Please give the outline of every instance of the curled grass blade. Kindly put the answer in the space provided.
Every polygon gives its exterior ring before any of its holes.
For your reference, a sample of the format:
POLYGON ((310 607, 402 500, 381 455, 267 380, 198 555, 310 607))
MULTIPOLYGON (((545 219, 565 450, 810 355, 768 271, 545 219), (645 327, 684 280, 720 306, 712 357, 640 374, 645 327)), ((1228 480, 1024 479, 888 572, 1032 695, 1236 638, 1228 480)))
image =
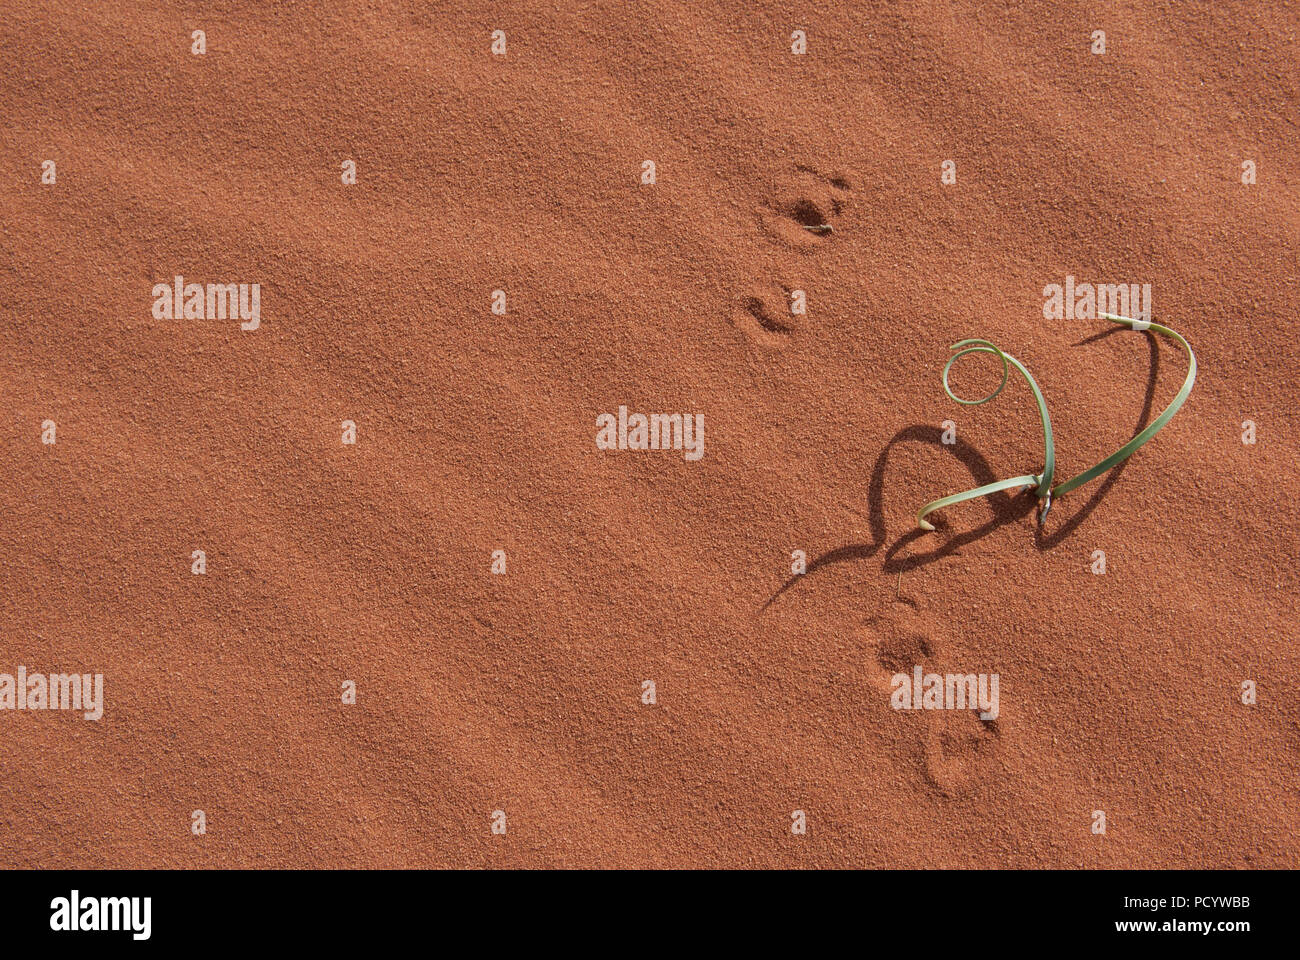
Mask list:
POLYGON ((962 340, 951 347, 955 352, 943 370, 943 386, 949 397, 964 405, 979 405, 995 398, 1005 386, 1009 375, 1009 363, 1017 368, 1031 387, 1038 405, 1045 443, 1044 471, 1038 475, 1024 475, 999 481, 932 501, 921 508, 918 514, 918 524, 924 530, 931 531, 936 528, 924 518, 934 511, 969 500, 1018 487, 1037 489, 1040 503, 1039 524, 1043 523, 1054 499, 1113 469, 1156 435, 1172 418, 1185 402, 1193 387, 1197 370, 1196 356, 1187 342, 1177 331, 1158 324, 1103 312, 1100 317, 1139 331, 1153 330, 1176 341, 1187 353, 1189 364, 1184 383, 1173 400, 1155 420, 1117 451, 1083 472, 1053 487, 1054 461, 1054 440, 1047 408, 1039 387, 1023 364, 988 341, 979 339, 962 340), (949 384, 949 374, 952 364, 961 357, 974 352, 992 353, 999 357, 1003 365, 1002 381, 992 393, 980 400, 967 400, 954 395, 949 384))
POLYGON ((918 524, 923 530, 932 531, 936 528, 923 518, 937 510, 968 500, 990 495, 1011 488, 1038 487, 1041 479, 1039 475, 1023 475, 1010 478, 935 500, 923 506, 918 514, 918 524))
POLYGON ((1107 472, 1126 459, 1147 442, 1169 422, 1185 402, 1193 387, 1197 370, 1196 358, 1188 342, 1174 330, 1158 324, 1103 312, 1100 317, 1140 331, 1149 329, 1175 340, 1186 352, 1189 363, 1188 369, 1183 385, 1173 400, 1153 422, 1117 451, 1090 468, 1058 485, 1052 493, 1058 497, 1086 483, 1107 472))
POLYGON ((920 528, 931 532, 935 527, 925 519, 927 515, 941 508, 1016 487, 1030 487, 1038 490, 1043 515, 1051 505, 1051 486, 1055 464, 1053 435, 1049 416, 1041 390, 1025 366, 1015 357, 1005 353, 990 341, 979 339, 966 339, 952 345, 951 350, 957 351, 950 358, 943 371, 943 385, 948 396, 958 403, 974 406, 988 402, 1000 394, 1008 381, 1010 363, 1018 370, 1032 389, 1039 410, 1045 445, 1044 468, 1041 474, 1019 476, 999 481, 932 501, 921 508, 917 517, 920 528), (994 354, 1002 361, 1003 375, 999 386, 987 396, 978 400, 968 400, 957 396, 949 386, 949 374, 953 363, 962 356, 976 352, 994 354))

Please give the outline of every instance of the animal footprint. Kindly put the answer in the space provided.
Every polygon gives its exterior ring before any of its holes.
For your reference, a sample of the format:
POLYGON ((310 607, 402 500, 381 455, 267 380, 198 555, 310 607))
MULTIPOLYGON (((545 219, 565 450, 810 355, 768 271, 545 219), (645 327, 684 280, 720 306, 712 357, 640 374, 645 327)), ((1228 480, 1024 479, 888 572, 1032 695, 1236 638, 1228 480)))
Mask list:
MULTIPOLYGON (((901 709, 923 727, 919 745, 919 759, 926 783, 932 791, 949 798, 960 797, 976 791, 993 777, 997 770, 1002 731, 996 719, 982 720, 978 704, 955 709, 901 709)), ((867 634, 875 646, 875 655, 880 668, 873 686, 892 703, 894 693, 898 688, 895 678, 901 675, 914 684, 915 669, 920 666, 923 676, 937 674, 945 678, 950 674, 966 676, 976 671, 967 666, 951 664, 946 653, 947 642, 931 620, 912 608, 900 607, 897 613, 868 621, 867 634)))
POLYGON ((946 797, 955 798, 975 791, 992 776, 997 764, 1001 735, 997 720, 981 720, 979 710, 959 710, 927 711, 928 726, 924 750, 924 767, 929 784, 946 797))
POLYGON ((872 618, 865 623, 868 637, 875 647, 875 655, 880 668, 877 678, 879 689, 893 691, 892 678, 898 674, 911 674, 915 666, 928 664, 947 645, 933 624, 912 608, 899 604, 898 609, 890 614, 872 618))
POLYGON ((769 237, 795 249, 810 251, 834 237, 834 221, 842 211, 851 189, 848 180, 839 176, 827 177, 807 166, 798 166, 774 190, 775 197, 760 213, 760 226, 769 237))
POLYGON ((790 308, 790 291, 786 290, 783 295, 771 294, 752 294, 744 298, 736 309, 734 319, 735 325, 755 342, 772 347, 781 346, 791 334, 796 331, 802 318, 792 314, 790 308))

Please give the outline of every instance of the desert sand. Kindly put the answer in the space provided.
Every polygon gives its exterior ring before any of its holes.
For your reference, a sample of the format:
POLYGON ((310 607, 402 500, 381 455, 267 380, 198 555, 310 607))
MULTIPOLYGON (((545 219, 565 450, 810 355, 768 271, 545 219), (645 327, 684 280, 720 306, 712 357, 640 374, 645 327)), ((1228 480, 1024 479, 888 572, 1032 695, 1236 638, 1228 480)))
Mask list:
MULTIPOLYGON (((0 440, 0 669, 103 674, 103 718, 56 710, 0 710, 0 867, 1300 867, 1296 455, 1300 11, 1294 3, 571 3, 139 4, 11 3, 0 20, 0 440), (1029 493, 972 502, 936 514, 937 533, 915 531, 923 502, 1043 465, 1036 409, 1022 381, 980 408, 949 401, 939 379, 951 342, 982 336, 1023 360, 1044 388, 1063 479, 1102 459, 1163 408, 1182 382, 1186 360, 1170 342, 1089 318, 1043 319, 1044 288, 1066 280, 1151 284, 1152 317, 1188 337, 1201 366, 1189 403, 1121 469, 1058 501, 1040 532, 1029 493), (1000 715, 891 709, 891 676, 914 669, 999 674, 1000 715), (597 448, 596 417, 619 409, 703 416, 705 455, 597 448), (153 316, 154 285, 259 283, 261 321, 153 316)), ((995 360, 963 360, 953 388, 976 397, 997 383, 995 360)))

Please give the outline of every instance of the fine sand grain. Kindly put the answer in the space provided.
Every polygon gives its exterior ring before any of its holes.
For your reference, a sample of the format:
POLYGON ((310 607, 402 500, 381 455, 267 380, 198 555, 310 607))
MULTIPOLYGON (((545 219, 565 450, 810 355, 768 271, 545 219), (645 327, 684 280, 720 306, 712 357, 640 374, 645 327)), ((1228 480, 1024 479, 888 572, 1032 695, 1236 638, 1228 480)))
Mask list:
MULTIPOLYGON (((1300 15, 1294 3, 607 3, 142 4, 9 2, 0 22, 0 669, 103 674, 103 719, 65 711, 0 711, 0 867, 451 866, 1300 867, 1296 502, 1300 15), (1170 342, 1091 319, 1043 319, 1043 287, 1066 279, 1151 284, 1154 318, 1187 336, 1202 366, 1192 397, 1171 424, 1118 471, 1060 500, 1039 535, 1028 494, 943 510, 937 533, 915 536, 915 510, 934 497, 1041 467, 1041 433, 1023 382, 978 409, 948 401, 938 378, 952 341, 984 336, 1022 359, 1044 387, 1065 479, 1119 447, 1174 396, 1186 363, 1170 342), (705 456, 598 450, 595 417, 619 410, 703 415, 705 456), (890 709, 892 675, 924 670, 1000 675, 1000 715, 890 709), (197 283, 260 283, 260 327, 229 319, 154 319, 152 288, 179 275, 197 283)), ((978 397, 995 382, 994 360, 965 359, 953 388, 978 397)))

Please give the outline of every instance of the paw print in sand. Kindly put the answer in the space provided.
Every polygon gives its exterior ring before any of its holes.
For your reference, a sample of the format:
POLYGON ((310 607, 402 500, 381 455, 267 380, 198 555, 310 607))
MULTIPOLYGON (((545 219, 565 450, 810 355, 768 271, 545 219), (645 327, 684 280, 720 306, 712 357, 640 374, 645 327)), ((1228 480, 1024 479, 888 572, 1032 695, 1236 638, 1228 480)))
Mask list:
POLYGON ((873 647, 879 670, 871 686, 891 710, 896 708, 919 728, 918 758, 926 786, 934 793, 951 799, 975 793, 999 774, 1002 731, 998 718, 1000 692, 996 675, 985 674, 949 661, 946 641, 932 617, 924 616, 905 604, 897 604, 891 613, 869 620, 864 629, 866 639, 873 647))

